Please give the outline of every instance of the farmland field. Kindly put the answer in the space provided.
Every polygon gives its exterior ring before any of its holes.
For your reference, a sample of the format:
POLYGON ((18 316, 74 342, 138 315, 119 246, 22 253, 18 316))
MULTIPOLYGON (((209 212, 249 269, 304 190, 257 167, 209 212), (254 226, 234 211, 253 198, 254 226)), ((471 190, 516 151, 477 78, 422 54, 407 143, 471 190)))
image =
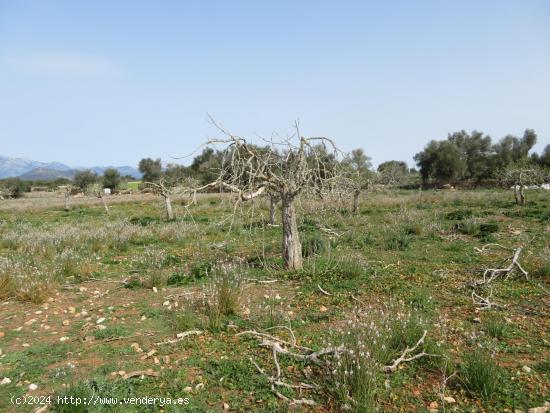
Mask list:
POLYGON ((63 211, 63 199, 42 197, 1 202, 0 215, 0 378, 10 379, 0 386, 0 412, 33 411, 41 406, 13 405, 11 396, 52 395, 51 412, 159 411, 159 406, 68 406, 57 403, 57 396, 91 397, 142 397, 189 398, 186 407, 166 405, 161 411, 220 412, 338 411, 469 412, 514 412, 542 406, 550 399, 550 203, 547 191, 529 191, 526 206, 517 206, 509 191, 385 191, 365 194, 355 215, 347 203, 319 204, 314 199, 298 202, 298 222, 305 262, 303 270, 285 271, 281 256, 281 226, 269 224, 268 202, 255 200, 236 209, 226 196, 202 195, 193 207, 174 200, 175 220, 165 221, 161 201, 153 195, 108 196, 111 212, 108 217, 97 199, 75 200, 70 211, 63 211), (323 363, 282 353, 273 356, 273 337, 285 343, 284 350, 302 354, 343 344, 352 351, 341 357, 323 357, 323 363), (520 246, 518 260, 528 277, 517 268, 483 286, 476 285, 488 268, 506 268, 520 246), (383 371, 407 349, 428 355, 398 364, 394 371, 383 371), (487 299, 492 307, 484 309, 479 299, 487 299), (272 384, 275 375, 288 386, 272 384))

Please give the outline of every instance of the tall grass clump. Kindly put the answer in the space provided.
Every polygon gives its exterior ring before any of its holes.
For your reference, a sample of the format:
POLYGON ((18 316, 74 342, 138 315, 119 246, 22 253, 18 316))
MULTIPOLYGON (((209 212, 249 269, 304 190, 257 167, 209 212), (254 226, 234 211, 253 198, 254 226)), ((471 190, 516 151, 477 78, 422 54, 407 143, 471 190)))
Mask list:
POLYGON ((497 391, 501 377, 501 370, 491 357, 478 349, 466 357, 464 363, 461 373, 464 383, 468 391, 472 394, 481 396, 486 401, 490 401, 497 391))
POLYGON ((30 302, 37 304, 43 303, 49 296, 53 289, 53 281, 51 276, 51 272, 44 270, 43 266, 39 266, 30 259, 1 258, 0 263, 0 287, 4 287, 0 291, 0 297, 5 298, 14 297, 21 301, 30 302))
MULTIPOLYGON (((332 332, 327 341, 327 347, 342 348, 328 364, 323 376, 325 389, 341 411, 362 412, 376 412, 384 395, 384 381, 387 376, 383 367, 390 364, 408 347, 413 347, 428 329, 426 322, 414 312, 403 311, 405 304, 401 303, 381 303, 379 307, 370 307, 363 310, 358 310, 346 321, 332 332)), ((435 352, 432 344, 428 339, 419 351, 435 352)), ((421 363, 427 358, 420 358, 413 363, 421 363)))
POLYGON ((135 261, 136 268, 145 272, 145 276, 144 285, 149 288, 165 286, 166 278, 162 270, 165 264, 167 258, 166 254, 163 250, 156 247, 146 247, 143 252, 135 261))
POLYGON ((208 328, 213 331, 218 331, 221 327, 224 317, 238 314, 242 297, 242 273, 240 268, 227 265, 214 268, 212 272, 211 277, 203 287, 203 310, 208 319, 208 328))

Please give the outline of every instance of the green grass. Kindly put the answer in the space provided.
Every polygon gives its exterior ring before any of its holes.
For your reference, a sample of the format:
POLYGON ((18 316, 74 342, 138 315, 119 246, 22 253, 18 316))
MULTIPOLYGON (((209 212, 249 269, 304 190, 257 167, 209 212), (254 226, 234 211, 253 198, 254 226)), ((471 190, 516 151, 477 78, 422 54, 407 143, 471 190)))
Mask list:
MULTIPOLYGON (((180 202, 174 201, 177 220, 165 222, 159 200, 113 204, 111 217, 106 218, 100 206, 78 206, 67 212, 54 208, 14 211, 0 210, 0 256, 19 261, 30 256, 39 270, 56 275, 54 289, 41 305, 15 301, 0 307, 0 349, 0 377, 9 376, 13 383, 0 387, 0 411, 26 411, 7 404, 10 394, 26 394, 29 380, 48 394, 153 395, 179 397, 187 386, 193 387, 187 412, 220 411, 227 402, 233 411, 279 412, 290 409, 271 390, 267 378, 256 371, 251 358, 271 376, 276 372, 271 351, 254 338, 234 335, 243 330, 265 331, 291 342, 293 333, 299 345, 317 349, 341 343, 334 338, 357 316, 373 318, 381 335, 377 336, 367 322, 356 335, 368 341, 374 359, 347 359, 331 379, 321 367, 279 355, 283 380, 289 383, 309 382, 322 386, 315 391, 280 390, 286 397, 314 399, 319 411, 339 411, 352 393, 357 400, 356 411, 424 411, 430 402, 441 399, 437 391, 442 364, 459 373, 447 391, 460 402, 451 407, 458 412, 512 410, 541 406, 550 383, 547 360, 550 352, 543 333, 548 327, 541 298, 549 288, 546 219, 550 212, 547 193, 532 193, 525 208, 516 207, 509 191, 484 190, 451 193, 401 190, 370 193, 362 202, 358 214, 349 214, 346 204, 320 209, 317 201, 300 203, 298 221, 305 258, 303 270, 286 271, 281 260, 281 227, 267 227, 257 212, 268 213, 261 201, 248 210, 248 203, 231 219, 232 205, 215 194, 201 200, 186 216, 180 202), (495 281, 492 298, 506 307, 477 313, 465 285, 489 267, 498 266, 509 253, 495 248, 481 255, 473 249, 493 241, 506 246, 526 245, 520 261, 533 277, 528 282, 518 277, 495 281), (428 332, 424 349, 435 356, 404 363, 396 373, 383 374, 375 367, 390 361, 417 342, 425 328, 428 332), (147 369, 158 371, 160 376, 124 380, 111 372, 147 369), (198 328, 203 334, 158 347, 156 343, 174 339, 178 333, 198 328), (220 278, 219 265, 240 273, 240 281, 220 278), (106 330, 98 330, 95 321, 101 313, 110 315, 106 330), (352 364, 362 363, 362 373, 352 378, 344 375, 352 364), (89 314, 77 317, 67 310, 70 305, 89 314), (337 235, 322 234, 319 227, 333 229, 337 235), (138 354, 130 345, 136 341, 144 351, 138 354), (151 349, 158 351, 152 358, 140 359, 151 349), (31 327, 24 324, 31 317, 38 319, 31 327), (529 375, 522 370, 523 364, 533 367, 529 375), (69 342, 59 343, 60 336, 70 336, 69 342), (345 388, 336 388, 336 382, 346 382, 345 388), (202 382, 204 390, 193 390, 202 382), (482 323, 471 323, 478 316, 482 323), (69 318, 70 327, 61 323, 69 318)), ((74 407, 55 406, 54 411, 80 411, 74 407)), ((136 411, 97 408, 83 411, 136 411)))

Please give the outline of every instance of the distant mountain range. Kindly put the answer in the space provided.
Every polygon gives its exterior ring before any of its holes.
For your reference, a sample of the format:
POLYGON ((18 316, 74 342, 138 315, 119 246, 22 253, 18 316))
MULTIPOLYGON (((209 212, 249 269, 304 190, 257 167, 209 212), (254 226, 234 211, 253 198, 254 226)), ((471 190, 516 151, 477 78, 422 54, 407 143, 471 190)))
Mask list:
POLYGON ((28 180, 53 180, 59 178, 65 178, 72 179, 77 171, 89 169, 101 176, 107 168, 114 168, 118 170, 121 175, 129 175, 137 179, 141 178, 141 174, 137 168, 129 166, 118 166, 120 167, 108 166, 78 167, 70 167, 64 164, 57 162, 41 162, 27 159, 6 157, 0 155, 0 179, 11 177, 17 177, 28 180))

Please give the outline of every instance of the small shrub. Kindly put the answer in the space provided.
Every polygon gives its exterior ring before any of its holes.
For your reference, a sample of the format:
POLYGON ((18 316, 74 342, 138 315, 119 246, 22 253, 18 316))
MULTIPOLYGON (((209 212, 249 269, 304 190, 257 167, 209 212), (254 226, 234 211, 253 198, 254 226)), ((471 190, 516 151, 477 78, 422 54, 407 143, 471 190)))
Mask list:
POLYGON ((457 210, 450 212, 445 217, 449 220, 463 220, 467 218, 471 218, 473 215, 473 211, 469 210, 463 210, 457 210))
POLYGON ((214 267, 214 263, 211 261, 205 261, 194 264, 191 268, 191 274, 195 279, 199 279, 208 277, 212 272, 214 267))
POLYGON ((491 222, 487 223, 483 223, 479 225, 479 236, 482 240, 491 241, 491 234, 495 233, 499 231, 499 227, 498 223, 494 222, 491 222))
POLYGON ((114 338, 119 337, 124 337, 129 335, 129 333, 124 327, 118 326, 111 326, 101 330, 97 330, 93 333, 93 337, 97 340, 105 340, 114 338))
POLYGON ((458 233, 468 235, 475 236, 479 234, 479 225, 476 221, 471 219, 468 219, 454 224, 453 226, 453 230, 458 233))
POLYGON ((466 357, 462 371, 463 379, 467 389, 471 393, 481 396, 486 401, 490 401, 497 391, 501 377, 501 370, 492 359, 480 350, 477 350, 466 357))
POLYGON ((200 317, 196 314, 194 314, 192 310, 188 308, 184 308, 179 311, 171 311, 168 313, 168 317, 167 321, 171 328, 175 333, 180 333, 188 330, 194 328, 199 327, 201 321, 200 317))
POLYGON ((362 249, 375 243, 375 239, 371 232, 349 232, 337 240, 337 244, 345 244, 357 249, 362 249))
POLYGON ((158 223, 160 222, 160 218, 156 217, 148 216, 145 216, 141 217, 134 217, 129 220, 130 223, 134 225, 144 226, 143 227, 158 223))
POLYGON ((406 234, 410 235, 414 235, 418 236, 422 234, 423 230, 423 228, 422 224, 418 223, 413 223, 405 226, 404 231, 406 234))
POLYGON ((324 237, 317 235, 314 235, 307 237, 303 240, 302 245, 302 253, 304 257, 308 257, 320 254, 327 251, 329 245, 327 241, 324 237))
POLYGON ((499 321, 494 318, 490 318, 485 321, 484 325, 484 329, 487 334, 491 337, 499 339, 505 338, 509 333, 509 329, 508 325, 499 321))
POLYGON ((538 270, 536 270, 535 274, 540 277, 550 277, 550 262, 546 262, 542 264, 538 270))
POLYGON ((169 286, 178 286, 186 284, 189 280, 189 278, 184 272, 180 271, 172 273, 168 276, 166 280, 166 284, 169 286))
POLYGON ((387 250, 396 250, 403 251, 407 250, 410 246, 413 240, 412 236, 405 232, 398 232, 392 233, 386 236, 384 244, 387 250))
POLYGON ((0 290, 0 296, 5 298, 15 296, 18 300, 38 304, 45 302, 54 288, 53 282, 51 276, 51 272, 36 264, 30 260, 17 260, 2 258, 0 261, 0 287, 5 287, 0 290))
POLYGON ((137 276, 131 276, 126 282, 124 285, 125 288, 132 289, 142 288, 143 287, 143 283, 139 277, 137 276))
POLYGON ((213 290, 215 295, 216 305, 220 314, 225 316, 230 315, 234 315, 238 313, 240 302, 242 289, 241 288, 241 279, 239 274, 230 270, 222 269, 215 277, 213 284, 213 290))

